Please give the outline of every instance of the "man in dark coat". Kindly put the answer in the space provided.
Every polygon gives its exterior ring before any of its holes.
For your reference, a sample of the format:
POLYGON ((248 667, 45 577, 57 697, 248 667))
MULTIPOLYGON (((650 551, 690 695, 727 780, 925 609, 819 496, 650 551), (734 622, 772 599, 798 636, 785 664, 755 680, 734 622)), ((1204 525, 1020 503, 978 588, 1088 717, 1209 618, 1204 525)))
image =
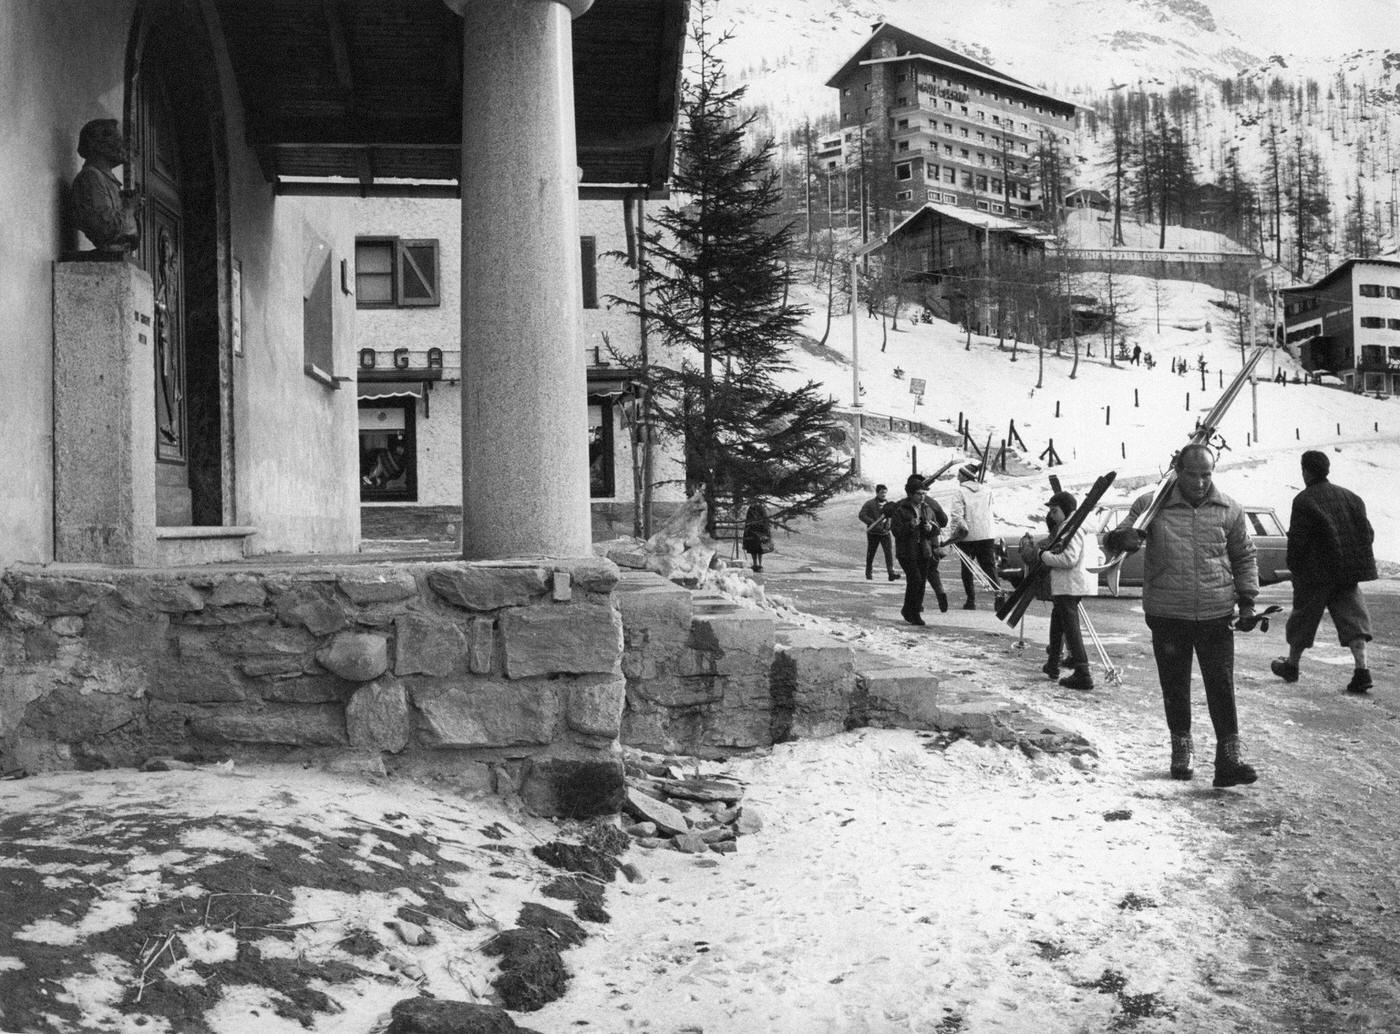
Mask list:
POLYGON ((873 563, 877 550, 883 550, 889 581, 899 580, 900 575, 894 571, 891 543, 890 523, 884 512, 887 505, 887 486, 878 483, 875 496, 863 504, 858 513, 858 519, 866 526, 867 542, 865 565, 865 578, 870 581, 873 577, 873 563))
POLYGON ((913 473, 905 483, 906 497, 884 507, 895 541, 895 555, 905 575, 905 595, 901 613, 906 623, 923 626, 922 612, 926 581, 933 585, 940 610, 947 611, 947 598, 938 575, 938 530, 947 526, 948 518, 941 506, 925 494, 925 478, 913 473))
POLYGON ((1363 694, 1374 686, 1367 662, 1367 643, 1372 639, 1369 614, 1358 583, 1378 578, 1372 545, 1375 536, 1360 496, 1329 482, 1330 462, 1326 454, 1312 449, 1301 455, 1301 468, 1305 487, 1293 500, 1288 534, 1287 561, 1293 585, 1292 609, 1285 628, 1290 655, 1271 662, 1271 671, 1287 682, 1297 682, 1302 653, 1313 644, 1324 610, 1332 616, 1340 644, 1352 650, 1355 671, 1345 690, 1363 694))

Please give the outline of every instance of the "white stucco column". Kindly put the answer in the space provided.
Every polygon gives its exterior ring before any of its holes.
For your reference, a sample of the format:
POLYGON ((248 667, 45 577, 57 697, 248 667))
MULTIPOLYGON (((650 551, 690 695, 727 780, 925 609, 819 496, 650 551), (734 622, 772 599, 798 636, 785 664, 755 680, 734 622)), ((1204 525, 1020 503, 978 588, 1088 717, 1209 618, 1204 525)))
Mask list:
POLYGON ((466 559, 491 559, 526 555, 583 556, 591 554, 585 363, 578 327, 581 296, 571 18, 588 5, 547 0, 448 0, 464 20, 462 167, 462 415, 463 549, 466 559))

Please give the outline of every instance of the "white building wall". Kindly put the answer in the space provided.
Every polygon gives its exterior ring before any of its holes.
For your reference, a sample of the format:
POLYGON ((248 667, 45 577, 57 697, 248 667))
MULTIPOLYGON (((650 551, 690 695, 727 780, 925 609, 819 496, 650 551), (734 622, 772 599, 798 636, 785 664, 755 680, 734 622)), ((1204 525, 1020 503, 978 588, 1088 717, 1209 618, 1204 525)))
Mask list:
MULTIPOLYGON (((42 3, 0 3, 0 161, 0 309, 6 330, 0 340, 7 374, 0 378, 0 426, 11 456, 8 488, 0 502, 0 566, 17 561, 45 562, 53 558, 52 379, 52 263, 78 240, 64 240, 63 196, 82 163, 75 150, 78 131, 91 118, 124 118, 126 53, 136 4, 131 0, 46 0, 42 3)), ((304 217, 294 201, 275 199, 248 149, 232 75, 213 26, 225 107, 232 257, 242 265, 242 357, 232 360, 235 521, 258 528, 249 548, 257 552, 339 552, 355 548, 358 536, 357 496, 354 490, 354 391, 333 389, 303 374, 301 281, 304 217)), ((353 375, 351 310, 342 301, 335 305, 339 372, 353 375)))

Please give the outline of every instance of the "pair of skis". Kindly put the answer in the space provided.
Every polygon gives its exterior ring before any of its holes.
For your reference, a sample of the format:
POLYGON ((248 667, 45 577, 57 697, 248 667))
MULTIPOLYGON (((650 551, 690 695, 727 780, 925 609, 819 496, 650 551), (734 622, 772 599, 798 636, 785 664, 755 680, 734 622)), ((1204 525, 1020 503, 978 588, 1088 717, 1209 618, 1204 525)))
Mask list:
MULTIPOLYGON (((1247 359, 1215 404, 1188 439, 1188 445, 1209 445, 1216 436, 1224 417, 1263 356, 1268 350, 1268 346, 1259 346, 1247 359)), ((1174 464, 1160 480, 1149 504, 1133 522, 1132 529, 1143 533, 1160 512, 1177 478, 1174 464)), ((1107 571, 1110 594, 1117 596, 1119 568, 1125 555, 1122 551, 1105 550, 1105 563, 1090 570, 1096 573, 1107 571)))

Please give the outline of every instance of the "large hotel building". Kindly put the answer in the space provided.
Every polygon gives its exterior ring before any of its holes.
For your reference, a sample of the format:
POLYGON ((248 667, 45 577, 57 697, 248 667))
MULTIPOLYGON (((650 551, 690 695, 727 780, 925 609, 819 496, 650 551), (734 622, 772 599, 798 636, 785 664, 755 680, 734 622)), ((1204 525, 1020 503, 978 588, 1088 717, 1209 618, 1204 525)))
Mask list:
POLYGON ((872 35, 826 84, 840 91, 840 134, 823 140, 819 158, 830 175, 855 166, 863 151, 868 159, 893 163, 894 207, 911 210, 931 201, 1021 219, 1038 219, 1042 206, 1041 173, 1037 156, 1041 148, 1055 149, 1067 160, 1076 122, 1076 106, 1009 77, 984 64, 888 24, 879 23, 872 35))

